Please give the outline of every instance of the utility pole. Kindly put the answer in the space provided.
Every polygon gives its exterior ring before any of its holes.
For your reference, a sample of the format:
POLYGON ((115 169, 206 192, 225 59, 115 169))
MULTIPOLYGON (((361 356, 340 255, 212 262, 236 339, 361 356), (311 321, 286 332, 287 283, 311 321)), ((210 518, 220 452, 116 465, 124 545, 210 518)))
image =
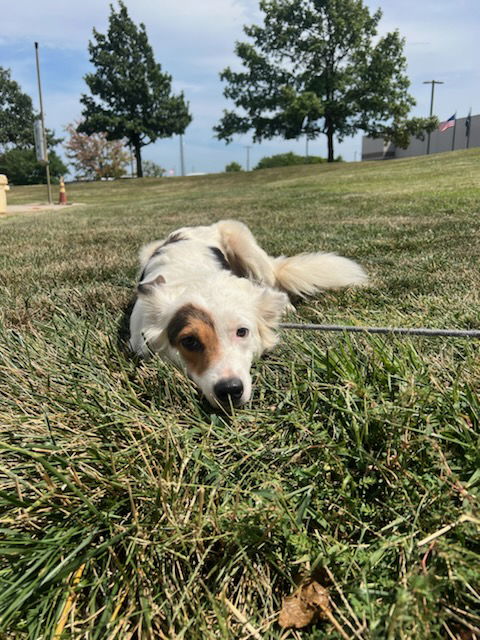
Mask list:
POLYGON ((183 136, 184 135, 180 134, 180 158, 181 172, 181 176, 185 176, 185 170, 184 155, 183 140, 183 136))
POLYGON ((246 171, 248 172, 250 169, 250 152, 251 146, 246 146, 244 147, 246 150, 246 171))
POLYGON ((39 59, 38 42, 35 42, 36 64, 39 95, 41 125, 42 129, 42 134, 45 146, 46 163, 45 167, 46 171, 48 199, 49 204, 52 204, 51 184, 50 179, 50 175, 48 155, 48 148, 45 131, 45 126, 43 104, 41 85, 39 59))
POLYGON ((305 155, 307 159, 309 156, 309 142, 308 135, 306 135, 305 150, 305 155))
MULTIPOLYGON (((431 84, 431 92, 430 113, 430 117, 432 117, 433 113, 434 96, 434 92, 435 84, 444 84, 444 82, 440 81, 432 80, 430 81, 424 81, 423 84, 431 84)), ((430 154, 430 142, 431 134, 432 133, 428 132, 427 143, 427 148, 426 155, 430 154)))

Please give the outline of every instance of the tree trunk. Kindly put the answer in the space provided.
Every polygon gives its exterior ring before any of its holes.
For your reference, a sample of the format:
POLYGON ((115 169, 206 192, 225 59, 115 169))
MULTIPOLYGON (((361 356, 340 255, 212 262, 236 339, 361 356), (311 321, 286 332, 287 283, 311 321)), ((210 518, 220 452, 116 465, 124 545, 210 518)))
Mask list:
POLYGON ((141 154, 141 147, 139 143, 135 143, 134 145, 136 162, 137 177, 142 179, 143 175, 142 163, 141 154))
POLYGON ((329 126, 327 130, 328 150, 328 162, 334 162, 334 152, 333 139, 334 131, 332 126, 329 126))

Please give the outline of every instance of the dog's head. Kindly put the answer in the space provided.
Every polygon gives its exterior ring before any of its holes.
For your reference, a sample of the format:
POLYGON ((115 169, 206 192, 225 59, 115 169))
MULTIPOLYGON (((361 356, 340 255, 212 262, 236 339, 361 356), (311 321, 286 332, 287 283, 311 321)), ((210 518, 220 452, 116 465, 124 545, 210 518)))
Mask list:
POLYGON ((290 301, 285 293, 256 285, 246 279, 224 276, 202 288, 201 293, 187 291, 172 293, 169 287, 164 286, 163 278, 139 286, 138 294, 145 311, 144 337, 151 351, 163 353, 183 368, 212 405, 239 406, 250 400, 252 385, 250 371, 253 359, 274 346, 278 340, 275 331, 282 314, 290 301))

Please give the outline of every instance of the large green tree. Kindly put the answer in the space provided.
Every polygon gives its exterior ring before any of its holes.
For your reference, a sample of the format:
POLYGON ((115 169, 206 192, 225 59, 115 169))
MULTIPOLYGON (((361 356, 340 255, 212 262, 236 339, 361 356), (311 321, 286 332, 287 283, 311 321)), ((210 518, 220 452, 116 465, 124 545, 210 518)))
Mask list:
POLYGON ((27 94, 23 93, 18 83, 12 79, 10 70, 0 67, 0 149, 5 151, 13 147, 25 148, 33 146, 33 128, 34 116, 32 100, 27 94))
POLYGON ((134 150, 137 164, 137 176, 142 178, 141 148, 159 139, 183 133, 192 119, 183 94, 173 95, 171 91, 171 75, 162 72, 161 64, 156 63, 152 48, 149 43, 144 24, 136 25, 129 16, 125 4, 119 0, 117 11, 111 4, 108 32, 105 36, 93 29, 94 41, 89 43, 90 60, 96 69, 84 77, 92 96, 83 95, 80 100, 84 106, 82 114, 84 120, 78 130, 87 134, 105 133, 109 140, 127 139, 134 150))
MULTIPOLYGON (((29 95, 23 92, 19 84, 11 78, 11 71, 0 67, 0 173, 6 174, 10 182, 17 184, 37 184, 46 182, 46 174, 44 166, 38 163, 34 149, 34 137, 33 128, 34 122, 37 117, 34 112, 32 100, 29 95)), ((68 172, 67 168, 53 150, 49 150, 49 162, 51 177, 56 178, 68 172)), ((46 133, 48 145, 50 149, 61 142, 62 138, 56 138, 54 132, 47 129, 46 133)))
POLYGON ((404 41, 396 30, 378 38, 377 28, 382 14, 380 10, 372 14, 362 0, 260 0, 260 7, 264 14, 264 26, 247 26, 243 29, 252 42, 237 42, 235 50, 245 69, 238 72, 227 67, 219 76, 227 83, 224 94, 240 111, 227 111, 215 129, 217 137, 230 142, 234 134, 252 132, 254 141, 280 136, 289 139, 305 135, 312 140, 320 134, 327 135, 328 161, 334 161, 334 136, 340 141, 360 130, 371 136, 382 136, 402 146, 408 144, 409 135, 419 135, 435 127, 435 119, 408 119, 408 114, 415 101, 408 92, 409 82, 406 73, 406 60, 403 53, 404 41))

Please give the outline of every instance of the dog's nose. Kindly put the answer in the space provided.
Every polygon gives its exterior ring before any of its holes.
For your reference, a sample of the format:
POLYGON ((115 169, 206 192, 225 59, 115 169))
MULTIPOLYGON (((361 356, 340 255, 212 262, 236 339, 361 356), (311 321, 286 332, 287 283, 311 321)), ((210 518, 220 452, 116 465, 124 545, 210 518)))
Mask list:
POLYGON ((214 387, 214 393, 220 402, 225 403, 230 399, 234 402, 240 400, 244 389, 242 381, 238 378, 229 378, 227 379, 223 379, 216 383, 214 387))

